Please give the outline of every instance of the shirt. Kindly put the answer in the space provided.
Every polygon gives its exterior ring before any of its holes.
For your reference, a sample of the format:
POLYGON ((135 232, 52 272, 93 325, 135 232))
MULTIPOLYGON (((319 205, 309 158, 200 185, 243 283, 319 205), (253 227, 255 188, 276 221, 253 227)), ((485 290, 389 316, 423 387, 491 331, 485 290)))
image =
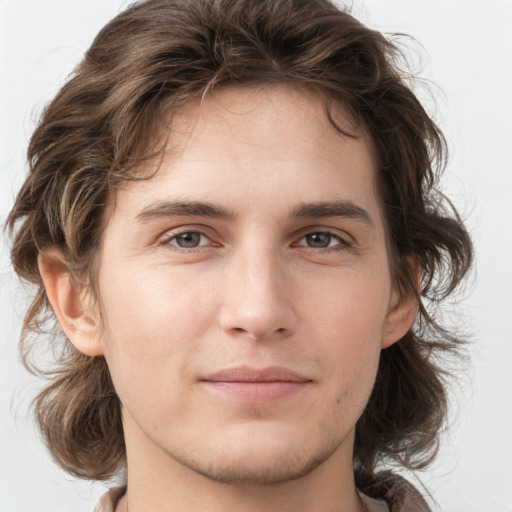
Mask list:
MULTIPOLYGON (((360 491, 359 492, 361 499, 369 512, 430 512, 428 505, 413 485, 403 478, 386 472, 378 475, 373 486, 368 486, 375 490, 374 498, 360 491)), ((103 495, 93 512, 114 512, 119 500, 123 497, 126 492, 126 486, 111 488, 107 493, 103 495)))

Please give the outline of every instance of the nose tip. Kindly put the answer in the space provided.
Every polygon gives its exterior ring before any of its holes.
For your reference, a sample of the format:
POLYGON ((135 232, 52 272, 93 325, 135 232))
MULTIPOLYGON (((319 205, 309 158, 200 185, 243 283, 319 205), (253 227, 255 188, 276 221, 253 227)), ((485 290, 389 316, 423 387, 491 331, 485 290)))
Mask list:
POLYGON ((243 272, 232 272, 224 289, 224 300, 220 318, 221 328, 231 335, 239 337, 247 337, 254 340, 273 339, 281 339, 291 334, 294 330, 296 319, 288 283, 278 264, 270 258, 266 258, 257 265, 245 264, 243 272))
POLYGON ((243 305, 242 308, 238 307, 228 315, 224 315, 221 323, 224 330, 232 335, 239 337, 247 337, 254 340, 260 340, 272 338, 282 338, 287 336, 291 331, 290 326, 279 326, 285 323, 283 318, 279 318, 271 311, 260 312, 243 310, 243 305))

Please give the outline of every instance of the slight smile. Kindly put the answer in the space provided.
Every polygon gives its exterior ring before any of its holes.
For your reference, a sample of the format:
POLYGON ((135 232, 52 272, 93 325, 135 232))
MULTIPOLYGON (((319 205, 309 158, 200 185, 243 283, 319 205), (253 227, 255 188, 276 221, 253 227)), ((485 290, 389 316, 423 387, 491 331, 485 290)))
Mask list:
POLYGON ((313 381, 287 368, 275 366, 259 369, 243 366, 225 369, 201 379, 209 389, 242 401, 253 403, 273 402, 290 396, 308 387, 313 381))

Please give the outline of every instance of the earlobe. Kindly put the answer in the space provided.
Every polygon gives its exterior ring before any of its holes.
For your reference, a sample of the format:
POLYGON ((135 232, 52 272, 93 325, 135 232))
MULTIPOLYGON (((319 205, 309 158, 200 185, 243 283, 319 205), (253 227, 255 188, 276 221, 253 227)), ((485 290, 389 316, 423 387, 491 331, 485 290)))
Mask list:
POLYGON ((421 290, 422 275, 419 263, 411 257, 407 257, 408 270, 411 272, 410 276, 416 283, 416 292, 411 290, 400 292, 395 285, 391 296, 390 305, 384 328, 383 337, 381 346, 383 349, 388 347, 402 338, 411 328, 418 314, 419 308, 418 297, 421 290))
POLYGON ((62 251, 56 248, 51 248, 40 253, 38 257, 38 267, 46 290, 47 296, 62 329, 75 348, 86 355, 93 356, 103 355, 103 349, 100 337, 99 322, 92 307, 91 301, 86 300, 84 292, 73 278, 66 263, 66 260, 62 251))
POLYGON ((388 347, 402 338, 411 328, 416 318, 419 309, 416 297, 410 293, 401 295, 396 292, 396 296, 392 298, 389 311, 386 320, 383 333, 383 337, 381 347, 383 349, 388 347))

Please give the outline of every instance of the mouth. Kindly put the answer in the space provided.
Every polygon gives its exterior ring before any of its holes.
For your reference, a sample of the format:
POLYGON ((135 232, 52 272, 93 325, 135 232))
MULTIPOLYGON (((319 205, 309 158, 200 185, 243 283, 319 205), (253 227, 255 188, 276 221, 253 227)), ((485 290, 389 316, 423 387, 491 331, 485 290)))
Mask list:
POLYGON ((265 403, 284 399, 304 390, 312 384, 312 380, 288 368, 275 366, 259 369, 246 366, 223 369, 200 380, 208 389, 214 392, 234 399, 252 403, 265 403))

